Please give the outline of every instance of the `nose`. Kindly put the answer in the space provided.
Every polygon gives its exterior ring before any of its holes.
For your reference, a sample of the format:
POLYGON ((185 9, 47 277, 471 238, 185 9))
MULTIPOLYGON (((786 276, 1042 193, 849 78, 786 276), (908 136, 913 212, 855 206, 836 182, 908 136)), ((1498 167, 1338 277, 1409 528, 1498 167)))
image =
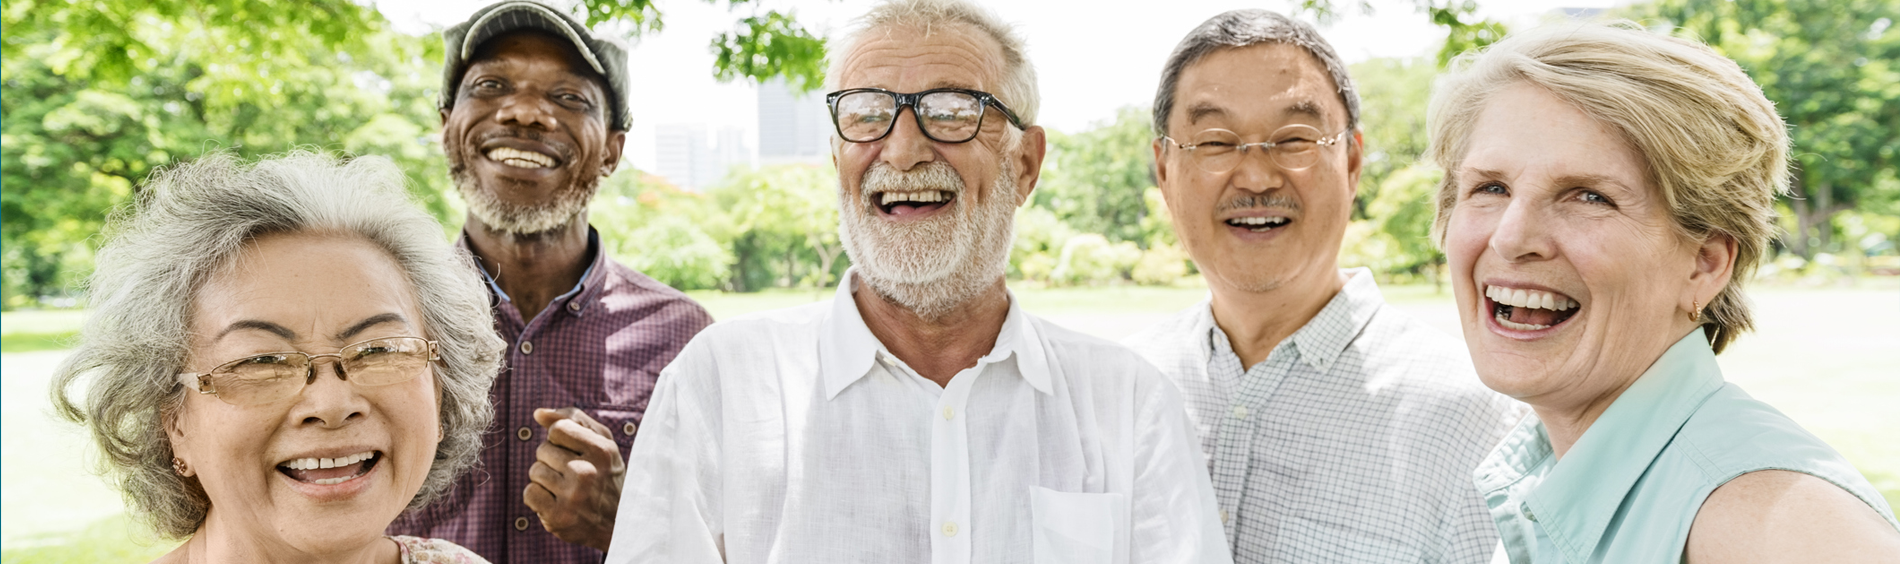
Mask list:
POLYGON ((1545 213, 1528 198, 1513 198, 1502 212, 1489 239, 1489 247, 1499 256, 1513 263, 1550 259, 1554 256, 1555 250, 1550 232, 1551 218, 1544 217, 1545 213))
POLYGON ((1231 182, 1236 188, 1255 193, 1261 193, 1281 187, 1284 183, 1285 171, 1272 161, 1265 148, 1257 145, 1242 147, 1239 156, 1239 161, 1232 172, 1231 182))
POLYGON ((347 376, 342 370, 341 356, 334 355, 313 355, 311 362, 311 375, 293 412, 293 417, 302 424, 331 429, 343 427, 366 417, 367 401, 358 391, 356 386, 346 380, 347 376), (332 377, 325 377, 323 365, 329 365, 327 370, 332 377), (330 362, 323 362, 327 357, 330 362))
POLYGON ((497 121, 504 124, 537 129, 545 131, 553 130, 558 126, 549 101, 526 92, 522 92, 505 97, 496 116, 497 121))
POLYGON ((884 145, 879 152, 879 160, 899 171, 909 171, 919 164, 932 161, 936 158, 933 141, 926 136, 918 125, 914 108, 901 105, 893 116, 893 130, 880 142, 884 145), (910 112, 909 118, 904 114, 910 112))

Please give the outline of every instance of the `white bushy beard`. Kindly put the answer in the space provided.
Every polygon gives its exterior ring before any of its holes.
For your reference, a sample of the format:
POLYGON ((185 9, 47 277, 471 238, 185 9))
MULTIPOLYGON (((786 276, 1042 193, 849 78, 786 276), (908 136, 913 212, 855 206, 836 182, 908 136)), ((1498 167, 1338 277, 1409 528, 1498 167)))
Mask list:
POLYGON ((993 286, 1006 275, 1017 204, 1016 164, 1006 159, 988 194, 976 203, 953 167, 941 161, 928 162, 907 173, 878 161, 863 176, 857 200, 853 201, 840 189, 840 240, 857 273, 871 290, 927 320, 940 320, 993 286), (874 195, 884 191, 942 190, 955 194, 947 209, 927 219, 899 224, 883 219, 873 201, 874 195))
MULTIPOLYGON (((528 235, 548 232, 568 224, 583 213, 599 188, 600 176, 578 176, 567 186, 558 190, 545 201, 526 206, 507 203, 498 196, 498 187, 484 185, 489 181, 472 172, 467 165, 465 155, 452 151, 447 153, 452 179, 472 215, 491 229, 512 235, 528 235)), ((507 179, 493 179, 492 182, 507 183, 507 179)))

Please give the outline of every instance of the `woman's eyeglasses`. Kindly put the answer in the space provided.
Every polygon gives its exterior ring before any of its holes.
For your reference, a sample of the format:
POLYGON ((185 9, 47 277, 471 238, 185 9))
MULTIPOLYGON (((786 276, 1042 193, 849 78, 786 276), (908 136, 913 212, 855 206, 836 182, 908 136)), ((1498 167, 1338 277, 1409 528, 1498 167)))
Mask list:
POLYGON ((382 386, 406 382, 417 377, 429 362, 438 360, 437 342, 415 337, 387 337, 360 342, 343 347, 337 353, 315 355, 294 351, 253 355, 221 364, 207 373, 184 373, 178 375, 180 383, 203 394, 215 395, 226 403, 240 406, 266 404, 298 395, 306 385, 315 381, 317 359, 334 357, 338 378, 363 386, 382 386))

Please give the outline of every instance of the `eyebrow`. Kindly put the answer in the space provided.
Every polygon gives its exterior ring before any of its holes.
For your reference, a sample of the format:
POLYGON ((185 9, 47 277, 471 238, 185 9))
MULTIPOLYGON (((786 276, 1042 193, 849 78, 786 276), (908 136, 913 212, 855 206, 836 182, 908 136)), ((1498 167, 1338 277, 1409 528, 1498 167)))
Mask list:
MULTIPOLYGON (((218 334, 217 340, 233 332, 243 330, 255 330, 264 331, 278 336, 286 340, 296 340, 297 336, 296 332, 279 324, 260 320, 241 320, 231 324, 218 334)), ((365 319, 336 334, 335 338, 340 341, 347 340, 374 326, 386 323, 400 323, 406 325, 406 319, 397 313, 383 313, 365 319)))
POLYGON ((407 325, 405 318, 395 313, 383 313, 365 319, 340 332, 336 336, 337 341, 346 341, 370 327, 386 323, 398 323, 407 325))
POLYGON ((1201 102, 1189 106, 1186 110, 1191 124, 1200 122, 1203 118, 1227 116, 1227 112, 1222 108, 1206 102, 1201 102))
POLYGON ((1317 120, 1322 120, 1326 117, 1321 109, 1320 105, 1316 101, 1309 99, 1302 99, 1289 106, 1282 111, 1282 116, 1306 116, 1311 117, 1317 120))

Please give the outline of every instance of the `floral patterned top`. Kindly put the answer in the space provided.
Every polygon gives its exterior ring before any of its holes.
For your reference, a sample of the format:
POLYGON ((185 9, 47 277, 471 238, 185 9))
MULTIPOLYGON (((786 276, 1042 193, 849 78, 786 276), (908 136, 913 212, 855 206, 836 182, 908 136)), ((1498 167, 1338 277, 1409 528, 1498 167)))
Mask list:
POLYGON ((443 539, 425 538, 401 535, 388 537, 399 545, 401 564, 490 564, 486 559, 463 547, 443 539))

